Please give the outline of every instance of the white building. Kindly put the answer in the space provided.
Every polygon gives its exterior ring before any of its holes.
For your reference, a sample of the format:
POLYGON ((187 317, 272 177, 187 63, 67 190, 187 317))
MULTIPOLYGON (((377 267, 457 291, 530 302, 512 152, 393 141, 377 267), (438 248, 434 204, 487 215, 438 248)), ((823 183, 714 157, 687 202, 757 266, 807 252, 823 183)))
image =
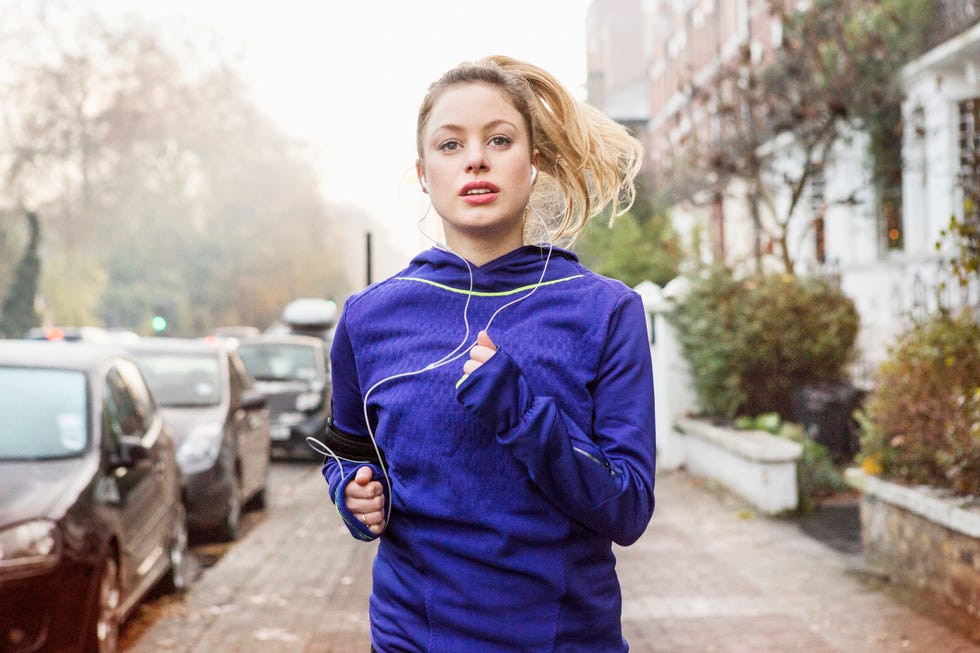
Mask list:
MULTIPOLYGON (((980 142, 980 23, 943 43, 906 65, 902 72, 907 97, 902 108, 904 117, 902 202, 903 208, 903 247, 884 252, 876 235, 861 227, 868 223, 853 214, 836 216, 827 226, 827 252, 837 260, 844 290, 854 298, 862 318, 861 351, 867 362, 880 361, 895 334, 906 325, 908 315, 935 310, 940 303, 949 307, 966 305, 980 308, 980 287, 961 288, 941 271, 936 245, 951 216, 964 217, 963 177, 969 175, 978 176, 976 152, 980 142)), ((840 171, 843 180, 858 171, 840 171)))
MULTIPOLYGON (((875 196, 866 139, 860 132, 837 144, 823 175, 810 184, 801 212, 790 223, 789 245, 798 271, 838 276, 843 290, 854 299, 863 323, 858 342, 859 361, 854 371, 857 382, 869 382, 878 363, 912 314, 935 310, 938 304, 980 306, 980 286, 963 290, 949 282, 944 287, 936 245, 951 216, 963 215, 962 175, 978 175, 974 151, 980 147, 980 0, 943 0, 951 36, 905 66, 901 74, 906 89, 901 212, 890 213, 891 204, 875 196)), ((752 62, 761 63, 779 46, 781 31, 760 0, 595 0, 590 15, 590 79, 601 81, 601 92, 590 92, 590 100, 600 108, 643 127, 652 169, 666 164, 690 135, 711 128, 711 118, 693 106, 683 88, 690 81, 705 78, 742 45, 752 53, 752 62), (646 66, 649 92, 648 116, 616 114, 642 105, 621 101, 635 96, 637 60, 646 66), (629 15, 629 21, 610 22, 616 16, 629 15)), ((734 184, 713 200, 676 205, 671 213, 677 230, 701 260, 722 258, 730 263, 750 260, 759 247, 758 233, 749 217, 742 190, 734 184)), ((790 154, 781 165, 799 165, 790 154)), ((780 139, 766 147, 782 148, 780 139)))

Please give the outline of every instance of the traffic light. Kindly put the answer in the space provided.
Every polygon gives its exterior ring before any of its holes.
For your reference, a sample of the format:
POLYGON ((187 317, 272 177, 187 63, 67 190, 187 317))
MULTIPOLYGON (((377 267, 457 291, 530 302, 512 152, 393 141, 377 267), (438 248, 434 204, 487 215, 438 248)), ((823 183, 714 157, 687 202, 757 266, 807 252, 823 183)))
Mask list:
POLYGON ((166 318, 161 315, 155 315, 151 321, 151 326, 154 332, 159 333, 165 330, 167 326, 166 318))

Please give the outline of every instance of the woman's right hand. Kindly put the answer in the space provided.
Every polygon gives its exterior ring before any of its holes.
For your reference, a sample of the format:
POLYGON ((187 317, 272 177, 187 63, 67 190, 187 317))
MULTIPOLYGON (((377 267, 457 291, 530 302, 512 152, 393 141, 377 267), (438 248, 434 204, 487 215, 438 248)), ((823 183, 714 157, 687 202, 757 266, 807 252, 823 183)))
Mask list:
POLYGON ((354 478, 346 485, 344 492, 346 507, 356 518, 366 525, 373 534, 378 535, 385 529, 385 517, 384 512, 385 498, 381 482, 373 480, 372 468, 366 465, 360 467, 355 474, 354 478))

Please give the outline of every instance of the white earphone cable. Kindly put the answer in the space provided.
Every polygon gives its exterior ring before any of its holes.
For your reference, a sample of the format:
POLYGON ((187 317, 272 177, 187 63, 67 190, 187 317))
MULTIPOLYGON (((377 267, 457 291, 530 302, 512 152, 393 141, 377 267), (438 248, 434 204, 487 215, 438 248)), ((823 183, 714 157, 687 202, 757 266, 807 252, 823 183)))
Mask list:
MULTIPOLYGON (((393 502, 394 489, 386 467, 381 461, 381 452, 371 425, 368 407, 369 397, 377 388, 388 381, 417 375, 440 367, 455 361, 467 354, 477 341, 473 342, 467 346, 471 330, 468 317, 468 311, 473 294, 474 282, 472 266, 465 258, 454 252, 449 248, 438 243, 421 229, 421 225, 431 208, 431 202, 418 223, 420 231, 437 248, 452 254, 461 260, 467 268, 469 279, 469 286, 463 312, 463 320, 465 327, 465 333, 460 343, 450 352, 441 358, 418 369, 399 373, 383 378, 375 383, 365 392, 362 402, 364 420, 372 444, 387 485, 389 495, 385 505, 385 524, 389 524, 393 502)), ((544 229, 548 236, 547 247, 547 254, 538 280, 528 292, 502 305, 493 312, 482 330, 487 332, 494 320, 501 311, 530 297, 543 284, 554 248, 553 236, 544 220, 530 204, 530 209, 541 222, 544 229)), ((322 455, 331 456, 340 468, 341 476, 345 475, 342 462, 359 463, 367 462, 340 457, 331 448, 321 441, 312 437, 307 437, 306 441, 309 446, 322 455)))

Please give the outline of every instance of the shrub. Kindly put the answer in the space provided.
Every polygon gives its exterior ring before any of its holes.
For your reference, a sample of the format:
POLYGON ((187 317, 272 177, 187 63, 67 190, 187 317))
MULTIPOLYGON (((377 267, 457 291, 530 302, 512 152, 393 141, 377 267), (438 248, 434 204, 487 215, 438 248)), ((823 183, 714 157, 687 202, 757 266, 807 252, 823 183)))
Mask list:
POLYGON ((677 330, 685 358, 689 363, 699 404, 707 416, 729 421, 738 415, 756 415, 773 411, 788 419, 792 414, 792 391, 803 385, 844 382, 860 323, 854 303, 838 289, 820 280, 781 275, 760 275, 739 280, 726 268, 717 268, 693 281, 689 294, 679 300, 670 318, 677 330))
POLYGON ((888 355, 879 367, 875 387, 867 399, 863 413, 859 415, 861 448, 859 460, 866 471, 881 474, 895 480, 953 489, 957 494, 980 495, 980 326, 965 312, 956 316, 942 312, 913 324, 889 350, 888 355))
POLYGON ((797 469, 798 503, 800 512, 810 512, 819 499, 832 496, 847 489, 847 485, 840 471, 835 464, 827 448, 810 438, 801 425, 790 422, 783 422, 777 413, 767 413, 752 418, 744 416, 736 419, 733 424, 736 428, 761 430, 801 444, 803 451, 797 469))

